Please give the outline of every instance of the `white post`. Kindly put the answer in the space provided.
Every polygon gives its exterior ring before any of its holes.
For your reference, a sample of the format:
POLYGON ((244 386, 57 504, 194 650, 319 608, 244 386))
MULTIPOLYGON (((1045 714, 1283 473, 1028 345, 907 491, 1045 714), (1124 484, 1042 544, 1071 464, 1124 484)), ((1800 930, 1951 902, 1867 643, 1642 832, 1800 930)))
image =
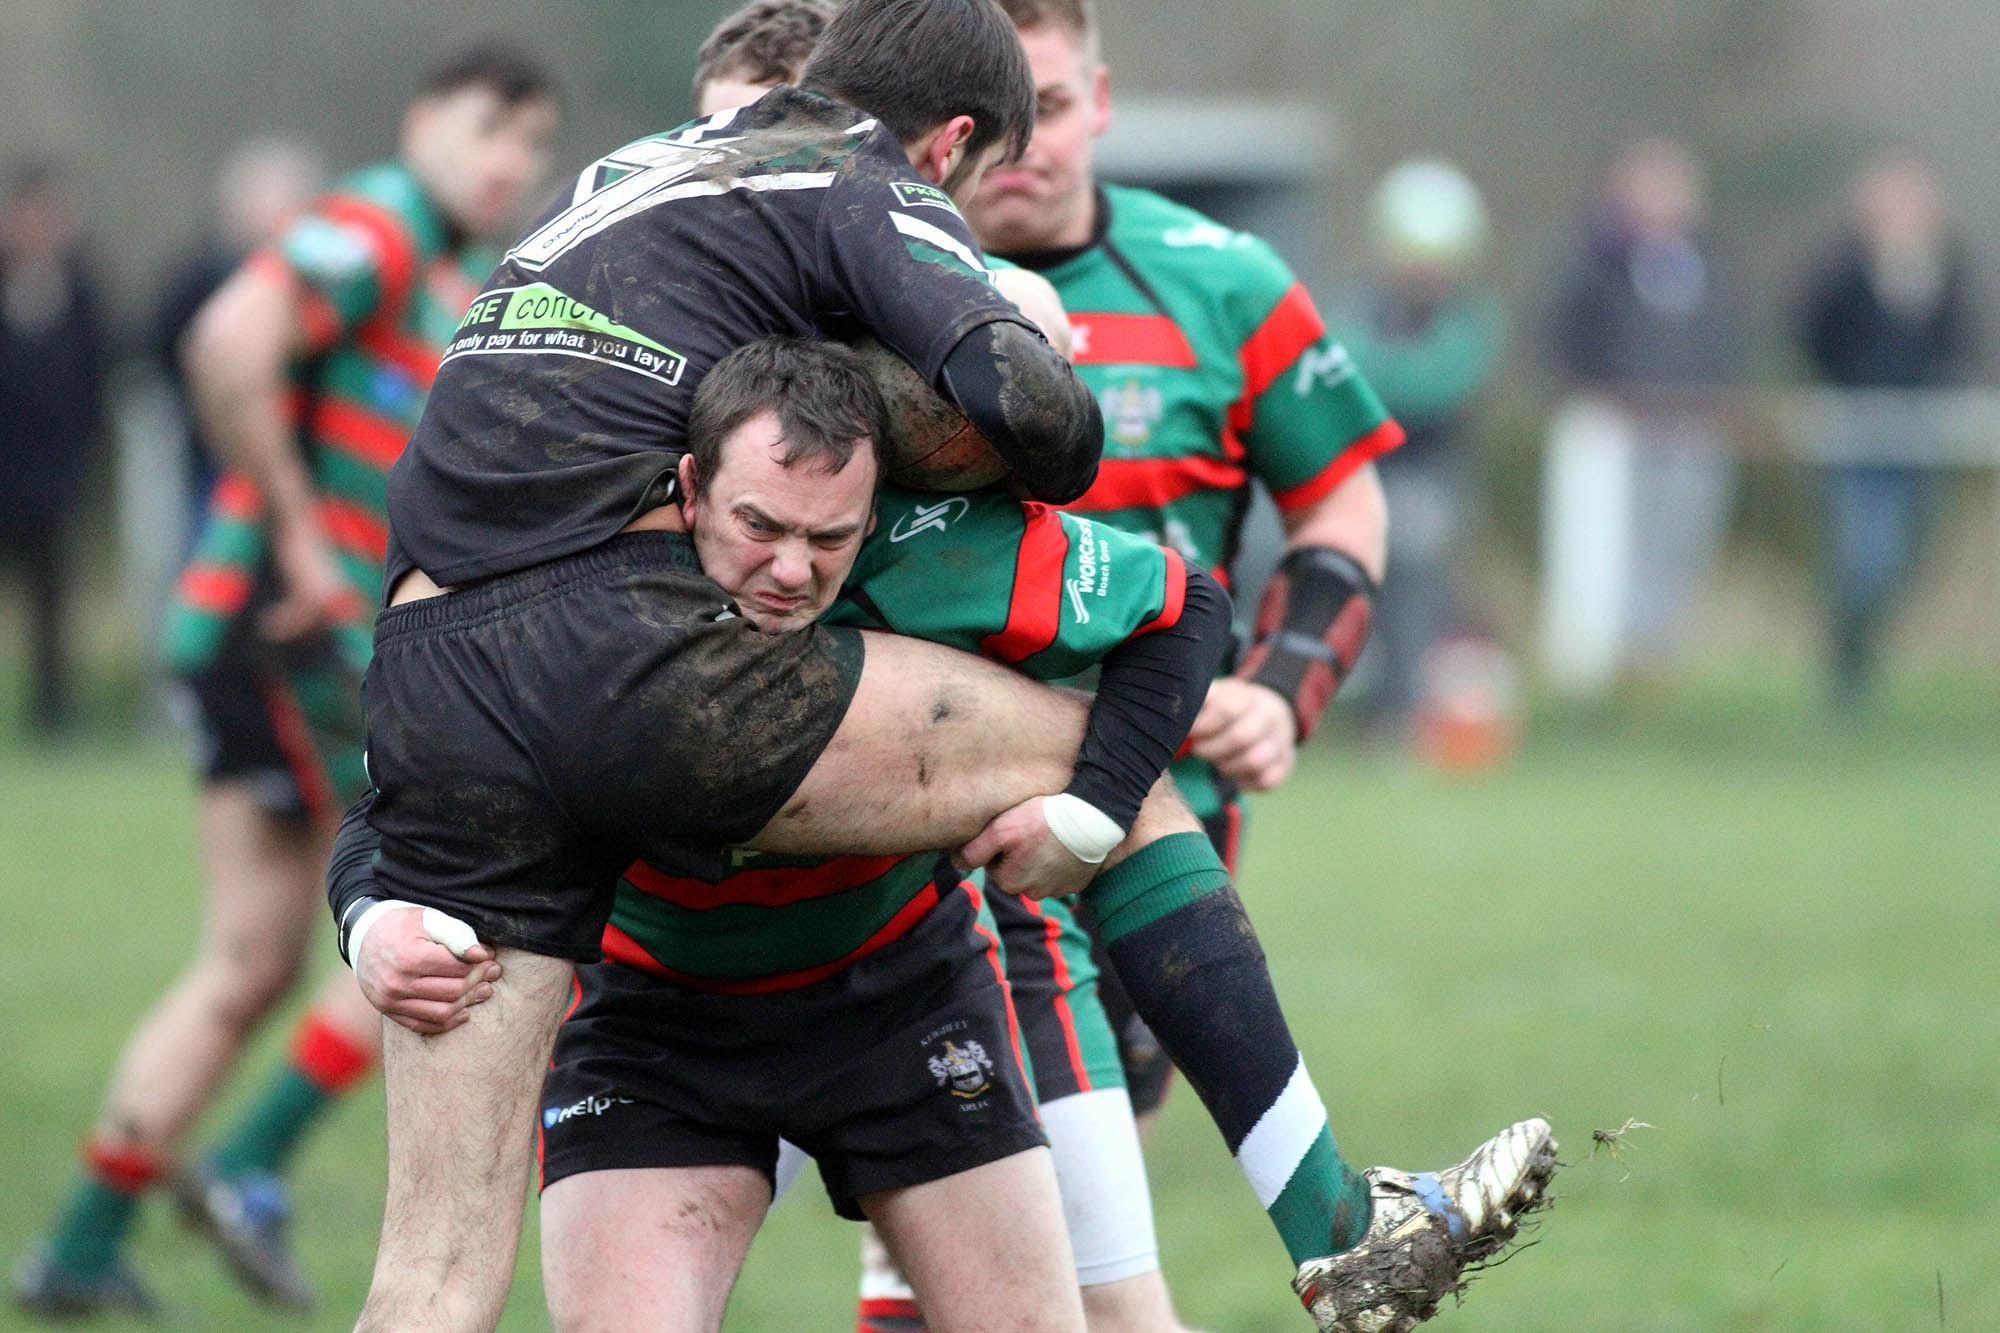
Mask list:
POLYGON ((1632 544, 1633 429, 1624 410, 1602 397, 1578 395, 1562 403, 1551 419, 1545 453, 1541 596, 1541 665, 1547 681, 1560 693, 1575 697, 1599 697, 1613 684, 1623 660, 1632 544))

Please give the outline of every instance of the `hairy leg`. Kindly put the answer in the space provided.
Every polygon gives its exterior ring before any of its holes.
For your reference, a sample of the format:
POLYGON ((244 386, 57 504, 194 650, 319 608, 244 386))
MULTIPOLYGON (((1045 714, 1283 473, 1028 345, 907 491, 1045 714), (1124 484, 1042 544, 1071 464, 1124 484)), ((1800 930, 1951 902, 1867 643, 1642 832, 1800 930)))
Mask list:
POLYGON ((500 949, 507 979, 463 1026, 426 1038, 385 1022, 383 1052, 388 1132, 388 1195, 372 1287, 357 1328, 369 1330, 486 1330, 495 1326, 511 1279, 534 1152, 534 1112, 557 1025, 571 997, 572 964, 517 950, 500 949))
POLYGON ((544 1281, 554 1327, 567 1333, 618 1333, 641 1328, 659 1333, 715 1333, 750 1242, 771 1203, 771 1183, 753 1167, 731 1166, 593 1171, 563 1178, 542 1193, 541 1212, 544 1281))
POLYGON ((866 1196, 859 1201, 909 1279, 935 1333, 1083 1333, 1084 1320, 1051 1160, 1047 1149, 1036 1148, 925 1184, 866 1196))
POLYGON ((201 799, 200 830, 206 865, 206 910, 196 957, 136 1029, 115 1068, 97 1134, 107 1142, 164 1149, 175 1143, 208 1104, 256 1025, 293 986, 310 929, 319 923, 323 866, 330 833, 273 819, 258 803, 247 783, 221 783, 206 788, 201 799))
POLYGON ((750 843, 763 850, 793 853, 879 854, 956 847, 974 838, 995 815, 1033 797, 1059 792, 1069 782, 1089 703, 1081 696, 1039 684, 984 659, 916 639, 869 633, 862 679, 840 727, 792 798, 750 843))
POLYGON ((1081 1291, 1088 1333, 1185 1333, 1173 1308, 1163 1273, 1155 1270, 1113 1282, 1084 1287, 1081 1291))

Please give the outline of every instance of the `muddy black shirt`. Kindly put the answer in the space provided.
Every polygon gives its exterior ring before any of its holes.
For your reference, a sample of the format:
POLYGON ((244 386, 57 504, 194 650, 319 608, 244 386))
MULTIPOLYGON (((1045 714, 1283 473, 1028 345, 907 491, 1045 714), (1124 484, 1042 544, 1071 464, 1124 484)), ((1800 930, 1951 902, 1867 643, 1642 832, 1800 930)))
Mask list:
POLYGON ((694 390, 708 369, 735 347, 774 334, 843 337, 867 328, 935 383, 946 356, 968 332, 992 321, 1029 322, 991 287, 979 250, 947 194, 919 178, 894 135, 863 113, 810 93, 782 87, 753 105, 636 142, 593 163, 506 257, 472 307, 443 357, 428 406, 389 480, 389 586, 414 565, 445 585, 499 574, 590 548, 670 495, 694 390))

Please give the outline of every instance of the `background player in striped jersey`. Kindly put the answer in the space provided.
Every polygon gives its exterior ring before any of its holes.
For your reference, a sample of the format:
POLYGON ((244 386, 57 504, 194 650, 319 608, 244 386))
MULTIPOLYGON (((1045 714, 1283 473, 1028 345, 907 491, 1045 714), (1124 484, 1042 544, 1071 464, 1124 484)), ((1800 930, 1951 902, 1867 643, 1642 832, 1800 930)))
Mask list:
MULTIPOLYGON (((1214 682, 1173 775, 1232 867, 1242 824, 1238 790, 1268 790, 1290 773, 1296 751, 1361 650, 1386 553, 1387 509, 1372 461, 1404 438, 1342 348, 1330 340, 1307 292, 1268 245, 1149 192, 1098 183, 1091 148, 1110 121, 1111 96, 1090 0, 1000 0, 1019 30, 1037 81, 1037 128, 1026 153, 990 173, 966 212, 985 248, 1048 277, 1070 312, 1079 374, 1099 393, 1107 427, 1106 454, 1093 488, 1072 507, 1159 539, 1223 578, 1236 553, 1253 479, 1268 487, 1283 520, 1286 550, 1260 604, 1253 642, 1234 672, 1214 682)), ((1339 1301, 1316 1307, 1312 1255, 1326 1248, 1320 1226, 1265 1199, 1300 1271, 1300 1293, 1323 1317, 1339 1301)), ((1127 1073, 1142 1108, 1164 1088, 1163 1055, 1139 1027, 1127 1073)), ((1122 1018, 1115 969, 1108 969, 1107 1004, 1122 1018)), ((1367 1187, 1350 1172, 1346 1187, 1358 1194, 1367 1187)))
MULTIPOLYGON (((1099 58, 1095 22, 1087 0, 1001 0, 1020 30, 1037 80, 1037 130, 1021 159, 994 168, 966 211, 986 248, 1052 280, 1072 319, 1078 373, 1099 393, 1109 436, 1097 483, 1074 507, 1161 541, 1224 578, 1236 552, 1253 476, 1279 501, 1287 552, 1260 611, 1257 643, 1235 673, 1216 680, 1173 775, 1232 868, 1242 823, 1238 789, 1268 790, 1290 772, 1295 748, 1359 652, 1385 551, 1387 510, 1370 459, 1400 443, 1402 433, 1324 330, 1308 296, 1268 246, 1146 192, 1096 184, 1090 149, 1111 116, 1109 75, 1099 58)), ((1111 968, 1099 979, 1117 1028, 1133 1103, 1144 1114, 1158 1105, 1170 1070, 1164 1051, 1133 1013, 1111 968)), ((864 1274, 863 1321, 883 1330, 919 1328, 918 1313, 879 1268, 864 1274)), ((1010 939, 1023 936, 1018 901, 996 896, 995 912, 1010 939)), ((1323 1238, 1288 1236, 1296 1262, 1323 1238)), ((1034 1068, 1059 1073, 1062 1063, 1044 1057, 1034 1068)), ((1090 963, 1072 957, 1057 963, 1080 971, 1090 963)), ((1046 1011, 1024 1005, 1024 1022, 1046 1011)))
MULTIPOLYGON (((193 962, 135 1031, 114 1073, 104 1110, 84 1145, 85 1171, 46 1242, 16 1273, 16 1296, 29 1311, 52 1315, 152 1305, 121 1254, 142 1190, 171 1168, 180 1138, 212 1099, 252 1031, 300 977, 330 835, 342 808, 364 787, 357 690, 383 567, 383 477, 417 418, 441 351, 489 263, 472 249, 509 226, 544 172, 557 113, 553 78, 535 59, 492 44, 455 53, 426 74, 403 119, 398 157, 349 175, 243 266, 202 309, 186 347, 189 378, 209 435, 230 462, 253 450, 284 458, 285 491, 274 510, 239 471, 218 484, 199 543, 178 584, 165 632, 167 662, 190 686, 202 763, 201 837, 207 869, 205 920, 193 962)), ((311 1294, 284 1243, 284 1193, 274 1177, 324 1104, 374 1064, 380 1020, 345 976, 336 977, 301 1022, 288 1059, 215 1148, 174 1173, 184 1206, 220 1239, 232 1267, 260 1298, 297 1309, 311 1294)))
POLYGON ((1263 482, 1277 503, 1287 536, 1284 557, 1261 603, 1254 642, 1236 670, 1213 685, 1174 778, 1232 862, 1240 825, 1237 789, 1264 790, 1279 783, 1364 640, 1375 583, 1382 573, 1388 515, 1371 460, 1401 443, 1402 433, 1340 347, 1329 341, 1309 295, 1269 246, 1150 192, 1100 183, 1094 177, 1091 146, 1111 116, 1110 85, 1088 0, 1001 0, 1019 28, 1037 78, 1037 129, 1023 157, 990 173, 967 213, 986 248, 1051 280, 1075 327, 1078 372, 1099 393, 1107 424, 1106 456, 1095 485, 1073 507, 1154 537, 1224 577, 1237 552, 1252 479, 1263 482))

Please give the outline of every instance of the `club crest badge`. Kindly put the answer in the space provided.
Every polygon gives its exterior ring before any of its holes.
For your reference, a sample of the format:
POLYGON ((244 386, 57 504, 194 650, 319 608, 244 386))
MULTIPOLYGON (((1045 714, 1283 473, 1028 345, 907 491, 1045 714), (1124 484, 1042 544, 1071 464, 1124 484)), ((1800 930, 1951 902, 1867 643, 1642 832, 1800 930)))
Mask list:
POLYGON ((1100 396, 1100 405, 1108 426, 1110 440, 1129 449, 1141 448, 1150 440, 1163 415, 1163 397, 1158 387, 1129 378, 1124 384, 1111 386, 1100 396))
POLYGON ((969 1100, 983 1095, 990 1087, 994 1064, 981 1043, 971 1039, 962 1046, 948 1040, 942 1053, 929 1059, 927 1066, 941 1088, 946 1088, 955 1096, 969 1100))

